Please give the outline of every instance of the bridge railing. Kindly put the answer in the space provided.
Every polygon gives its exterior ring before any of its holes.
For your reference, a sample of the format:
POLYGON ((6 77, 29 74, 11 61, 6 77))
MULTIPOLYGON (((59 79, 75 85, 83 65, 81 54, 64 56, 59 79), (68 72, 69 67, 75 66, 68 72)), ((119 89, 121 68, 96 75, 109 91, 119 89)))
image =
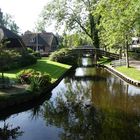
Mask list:
POLYGON ((98 49, 91 47, 80 47, 73 49, 77 51, 76 52, 78 51, 79 53, 83 52, 92 53, 92 54, 95 53, 96 50, 97 55, 102 55, 108 57, 112 59, 119 59, 119 54, 115 54, 115 53, 108 52, 102 49, 98 49))

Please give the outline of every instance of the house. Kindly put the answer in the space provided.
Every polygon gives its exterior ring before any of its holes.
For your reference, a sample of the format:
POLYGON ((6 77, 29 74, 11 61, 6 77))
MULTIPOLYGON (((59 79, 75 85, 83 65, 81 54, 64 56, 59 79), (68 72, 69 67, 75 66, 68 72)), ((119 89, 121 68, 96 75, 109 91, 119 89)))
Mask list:
POLYGON ((132 37, 132 42, 131 47, 134 48, 140 48, 140 37, 132 37))
POLYGON ((0 42, 3 41, 7 41, 6 48, 11 49, 21 50, 25 49, 25 44, 23 42, 21 37, 10 30, 2 26, 0 26, 0 42))
POLYGON ((57 49, 58 45, 58 40, 56 36, 53 33, 49 33, 44 31, 40 33, 33 33, 29 31, 27 31, 23 34, 25 35, 22 35, 23 42, 25 43, 26 47, 32 48, 34 51, 38 51, 42 54, 48 54, 53 51, 57 49))

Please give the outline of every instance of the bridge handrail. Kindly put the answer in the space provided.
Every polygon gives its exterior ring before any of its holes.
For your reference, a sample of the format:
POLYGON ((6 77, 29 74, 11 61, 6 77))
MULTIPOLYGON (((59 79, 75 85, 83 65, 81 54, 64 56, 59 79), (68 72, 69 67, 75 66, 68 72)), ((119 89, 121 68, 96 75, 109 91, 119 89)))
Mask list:
POLYGON ((98 54, 99 53, 104 54, 104 55, 112 58, 119 59, 119 54, 114 53, 106 51, 102 49, 90 47, 76 47, 78 48, 73 48, 73 50, 79 50, 77 51, 82 50, 83 50, 87 51, 85 50, 89 51, 89 50, 93 52, 94 51, 96 50, 98 54))

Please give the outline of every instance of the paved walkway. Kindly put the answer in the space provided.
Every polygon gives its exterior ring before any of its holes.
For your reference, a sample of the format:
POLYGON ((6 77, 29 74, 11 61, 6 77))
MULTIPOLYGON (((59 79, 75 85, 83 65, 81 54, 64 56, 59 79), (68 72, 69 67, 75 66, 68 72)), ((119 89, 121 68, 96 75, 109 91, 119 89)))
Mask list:
MULTIPOLYGON (((140 60, 138 61, 139 60, 130 59, 129 62, 130 67, 133 67, 139 70, 140 70, 140 60)), ((117 60, 113 61, 113 65, 116 66, 125 66, 126 64, 126 59, 124 58, 120 60, 117 60)))
POLYGON ((134 67, 138 69, 139 71, 140 69, 140 61, 136 60, 130 60, 130 67, 134 67))

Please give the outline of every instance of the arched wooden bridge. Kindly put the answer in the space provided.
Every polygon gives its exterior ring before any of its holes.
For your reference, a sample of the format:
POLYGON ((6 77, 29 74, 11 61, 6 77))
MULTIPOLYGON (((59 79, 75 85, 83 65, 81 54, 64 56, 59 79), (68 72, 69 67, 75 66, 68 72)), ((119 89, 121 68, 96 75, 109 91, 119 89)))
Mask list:
POLYGON ((75 48, 72 49, 74 53, 84 54, 82 55, 86 54, 90 54, 92 56, 96 55, 94 54, 96 53, 98 55, 108 57, 111 59, 115 59, 115 60, 119 59, 119 54, 112 53, 101 49, 97 49, 92 47, 93 46, 84 46, 75 48))

